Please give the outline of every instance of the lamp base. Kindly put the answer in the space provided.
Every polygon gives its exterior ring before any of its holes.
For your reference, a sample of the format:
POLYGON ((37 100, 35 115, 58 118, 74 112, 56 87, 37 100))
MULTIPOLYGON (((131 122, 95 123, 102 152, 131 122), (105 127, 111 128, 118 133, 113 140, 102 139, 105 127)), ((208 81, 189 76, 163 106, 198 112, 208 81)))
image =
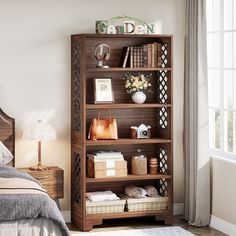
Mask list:
POLYGON ((45 166, 39 164, 36 166, 31 167, 28 169, 36 171, 41 171, 48 170, 48 168, 49 167, 45 166))

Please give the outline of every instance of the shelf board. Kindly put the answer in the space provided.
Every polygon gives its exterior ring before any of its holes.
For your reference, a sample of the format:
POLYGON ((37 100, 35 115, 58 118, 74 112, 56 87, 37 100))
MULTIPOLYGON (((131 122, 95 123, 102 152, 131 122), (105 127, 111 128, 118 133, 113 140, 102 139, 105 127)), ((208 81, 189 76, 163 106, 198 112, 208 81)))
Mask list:
POLYGON ((86 71, 89 72, 124 72, 129 71, 134 72, 138 71, 136 72, 145 71, 143 72, 148 71, 158 71, 165 70, 170 71, 173 69, 169 67, 167 68, 125 68, 117 67, 113 67, 111 68, 87 68, 86 71))
POLYGON ((170 179, 171 177, 171 175, 161 174, 156 174, 138 175, 131 175, 131 174, 124 177, 116 177, 98 178, 88 178, 87 176, 86 181, 88 183, 92 183, 109 182, 119 182, 132 181, 145 180, 162 179, 170 179))
POLYGON ((116 140, 86 140, 85 144, 88 146, 92 146, 107 145, 124 145, 141 144, 158 144, 169 143, 173 142, 169 139, 160 139, 156 138, 148 139, 136 139, 124 138, 120 138, 116 140))
POLYGON ((166 209, 167 210, 151 211, 133 212, 128 212, 112 213, 94 214, 86 214, 87 221, 89 219, 104 219, 121 218, 125 218, 136 217, 143 216, 141 217, 149 216, 153 216, 159 214, 159 215, 164 214, 168 214, 168 210, 166 209))
POLYGON ((112 103, 110 104, 86 104, 86 109, 127 109, 144 108, 157 108, 166 107, 170 107, 173 105, 169 104, 165 104, 149 103, 140 104, 130 103, 123 103, 115 104, 117 103, 112 103))

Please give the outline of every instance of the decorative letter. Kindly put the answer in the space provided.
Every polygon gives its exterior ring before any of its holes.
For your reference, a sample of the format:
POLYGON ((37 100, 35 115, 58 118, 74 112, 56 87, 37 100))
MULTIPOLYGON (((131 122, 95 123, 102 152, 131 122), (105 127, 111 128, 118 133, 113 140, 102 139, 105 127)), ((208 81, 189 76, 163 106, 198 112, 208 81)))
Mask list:
POLYGON ((156 25, 154 24, 150 24, 148 25, 147 26, 147 34, 155 34, 156 29, 156 25))
POLYGON ((107 34, 116 34, 116 29, 114 25, 109 25, 107 30, 107 34))
POLYGON ((135 29, 135 25, 133 21, 124 21, 124 34, 134 34, 135 29))
POLYGON ((96 21, 96 33, 99 34, 106 34, 107 32, 107 21, 96 21))
POLYGON ((135 34, 145 34, 146 30, 145 26, 143 25, 137 25, 135 28, 135 34))

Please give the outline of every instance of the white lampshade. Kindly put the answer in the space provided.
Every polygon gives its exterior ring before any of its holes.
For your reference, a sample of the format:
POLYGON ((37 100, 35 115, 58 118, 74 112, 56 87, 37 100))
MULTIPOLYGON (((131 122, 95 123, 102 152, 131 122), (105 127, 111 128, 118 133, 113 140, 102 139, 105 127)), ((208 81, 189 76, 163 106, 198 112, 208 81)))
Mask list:
POLYGON ((45 141, 51 141, 56 139, 57 137, 56 131, 55 130, 51 125, 40 120, 38 120, 38 121, 25 130, 23 134, 23 138, 28 140, 45 141))

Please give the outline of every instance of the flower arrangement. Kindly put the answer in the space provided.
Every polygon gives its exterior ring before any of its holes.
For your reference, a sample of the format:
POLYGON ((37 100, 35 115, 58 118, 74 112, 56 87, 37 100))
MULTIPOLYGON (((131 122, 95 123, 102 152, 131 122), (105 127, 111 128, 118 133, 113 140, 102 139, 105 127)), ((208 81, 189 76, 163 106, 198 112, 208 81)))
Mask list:
MULTIPOLYGON (((143 91, 148 89, 150 87, 151 87, 150 79, 152 78, 152 74, 147 75, 141 74, 139 73, 138 75, 134 76, 128 73, 126 74, 125 75, 125 79, 124 77, 125 83, 125 87, 127 91, 127 93, 143 92, 143 91)), ((148 90, 148 92, 152 92, 149 90, 148 90)))

